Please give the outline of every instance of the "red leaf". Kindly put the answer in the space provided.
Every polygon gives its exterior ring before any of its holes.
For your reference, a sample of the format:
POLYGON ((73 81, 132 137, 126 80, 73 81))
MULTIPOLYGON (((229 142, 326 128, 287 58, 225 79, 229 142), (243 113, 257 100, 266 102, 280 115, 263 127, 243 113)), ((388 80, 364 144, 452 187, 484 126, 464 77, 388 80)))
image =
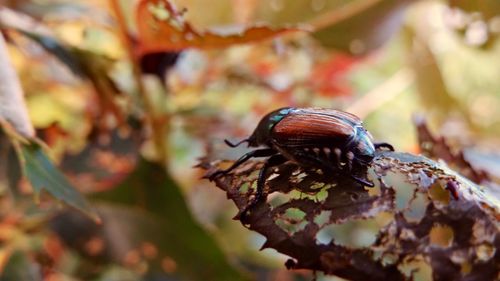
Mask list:
POLYGON ((351 94, 352 90, 344 78, 345 76, 357 62, 363 59, 363 57, 354 57, 346 55, 338 54, 326 62, 318 65, 314 70, 311 76, 310 82, 312 87, 316 89, 321 94, 327 96, 347 96, 351 94))
POLYGON ((183 15, 183 11, 178 11, 173 4, 166 0, 141 0, 138 5, 136 13, 137 19, 139 38, 139 55, 147 53, 162 51, 178 51, 190 47, 203 48, 226 47, 235 44, 239 44, 253 42, 274 37, 285 32, 299 30, 292 28, 282 28, 274 29, 264 26, 257 26, 246 28, 239 32, 233 32, 224 35, 209 31, 198 31, 189 23, 184 20, 183 15))

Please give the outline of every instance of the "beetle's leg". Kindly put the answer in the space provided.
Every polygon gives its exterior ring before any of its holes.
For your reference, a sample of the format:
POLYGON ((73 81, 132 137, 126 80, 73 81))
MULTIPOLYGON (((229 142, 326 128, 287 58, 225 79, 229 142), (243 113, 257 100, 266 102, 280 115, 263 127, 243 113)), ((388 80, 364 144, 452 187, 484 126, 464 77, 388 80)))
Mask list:
POLYGON ((212 180, 222 175, 224 175, 230 172, 245 162, 252 158, 257 157, 265 157, 273 155, 277 153, 274 149, 273 149, 267 148, 269 149, 260 149, 248 152, 241 157, 228 168, 224 170, 220 170, 216 172, 209 177, 209 180, 212 180))
MULTIPOLYGON (((333 170, 329 163, 327 163, 323 161, 322 160, 308 154, 303 153, 299 153, 298 156, 301 157, 305 158, 312 163, 319 166, 324 172, 327 171, 333 171, 333 170)), ((340 171, 344 171, 344 173, 348 173, 349 177, 355 181, 365 186, 373 187, 374 185, 373 183, 365 179, 359 178, 354 175, 349 171, 347 171, 340 169, 340 171)), ((338 158, 339 163, 341 162, 340 158, 338 158)))
POLYGON ((368 181, 365 179, 359 178, 352 174, 351 172, 353 167, 354 153, 350 151, 346 153, 347 163, 347 167, 350 177, 357 182, 363 185, 371 187, 375 187, 374 186, 373 182, 368 181))
POLYGON ((349 172, 352 171, 353 166, 354 154, 352 151, 350 151, 346 153, 347 163, 347 168, 349 172))
POLYGON ((324 172, 328 171, 332 171, 333 173, 333 169, 330 163, 326 162, 319 158, 306 152, 298 152, 296 155, 299 160, 299 162, 307 161, 307 163, 311 164, 311 165, 319 167, 324 172))
POLYGON ((342 152, 340 148, 334 148, 334 152, 336 157, 335 160, 337 164, 337 166, 341 171, 342 169, 343 168, 341 164, 342 158, 342 152))
POLYGON ((365 179, 356 177, 355 175, 349 174, 352 179, 361 184, 365 186, 372 187, 374 187, 374 183, 369 181, 365 179))
POLYGON ((264 190, 266 179, 267 171, 272 167, 285 163, 288 159, 283 156, 284 155, 279 154, 275 154, 265 161, 265 162, 259 173, 257 181, 256 191, 254 199, 242 210, 238 214, 235 218, 240 219, 244 221, 246 217, 248 212, 263 199, 264 195, 264 190))
POLYGON ((233 143, 226 139, 224 141, 226 144, 227 145, 233 148, 234 148, 240 145, 245 142, 248 142, 249 141, 248 137, 247 139, 244 139, 236 143, 233 143))
POLYGON ((378 149, 382 148, 386 148, 391 151, 394 151, 394 147, 391 144, 383 142, 384 143, 374 143, 375 148, 378 149))

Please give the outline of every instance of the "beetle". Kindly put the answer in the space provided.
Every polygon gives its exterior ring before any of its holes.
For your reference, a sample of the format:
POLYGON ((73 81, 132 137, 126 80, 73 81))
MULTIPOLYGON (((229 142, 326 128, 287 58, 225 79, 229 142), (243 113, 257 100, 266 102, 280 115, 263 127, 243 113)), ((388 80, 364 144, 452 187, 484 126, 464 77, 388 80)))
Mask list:
POLYGON ((218 177, 227 174, 251 158, 260 157, 268 157, 259 173, 255 198, 241 213, 243 215, 262 199, 267 172, 272 167, 277 166, 287 161, 292 161, 304 168, 313 168, 320 169, 325 173, 346 175, 355 181, 365 186, 375 186, 369 180, 357 177, 353 172, 358 169, 365 169, 373 160, 377 149, 384 148, 393 151, 393 146, 387 143, 374 143, 371 134, 364 128, 361 120, 356 116, 350 113, 333 109, 284 107, 271 112, 263 117, 250 137, 236 143, 225 140, 226 144, 231 147, 236 147, 246 142, 249 147, 264 147, 249 152, 243 155, 228 168, 224 170, 220 170, 212 174, 208 179, 213 180, 218 177))

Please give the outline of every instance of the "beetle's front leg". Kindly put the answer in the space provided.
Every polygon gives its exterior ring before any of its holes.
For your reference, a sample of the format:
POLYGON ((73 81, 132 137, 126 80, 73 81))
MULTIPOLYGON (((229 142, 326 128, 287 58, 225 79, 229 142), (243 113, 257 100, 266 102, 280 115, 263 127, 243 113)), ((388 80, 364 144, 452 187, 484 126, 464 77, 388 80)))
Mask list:
POLYGON ((374 187, 374 183, 362 178, 359 178, 352 174, 353 169, 354 153, 351 151, 350 151, 346 153, 347 163, 347 167, 348 171, 347 171, 352 179, 361 184, 365 186, 374 187))
POLYGON ((213 180, 218 177, 222 175, 224 175, 230 172, 245 162, 252 158, 259 157, 266 157, 271 156, 277 153, 274 149, 267 148, 269 149, 260 149, 248 152, 241 157, 228 168, 224 170, 220 170, 216 172, 209 176, 209 180, 213 180))
POLYGON ((287 158, 280 154, 276 154, 267 159, 263 166, 259 172, 259 175, 257 180, 256 193, 254 199, 242 210, 238 214, 235 218, 244 221, 246 218, 248 212, 257 204, 263 199, 264 195, 264 190, 266 179, 267 171, 272 167, 282 164, 288 160, 287 158))

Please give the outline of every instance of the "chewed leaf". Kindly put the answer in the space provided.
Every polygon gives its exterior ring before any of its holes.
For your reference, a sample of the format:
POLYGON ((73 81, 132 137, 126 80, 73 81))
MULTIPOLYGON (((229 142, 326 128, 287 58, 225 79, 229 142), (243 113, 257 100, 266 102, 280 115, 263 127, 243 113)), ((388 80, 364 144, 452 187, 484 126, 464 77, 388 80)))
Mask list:
POLYGON ((248 161, 232 171, 217 177, 210 177, 219 169, 219 162, 202 161, 198 167, 205 169, 207 178, 212 179, 218 187, 224 190, 240 211, 246 210, 245 215, 236 217, 249 229, 257 232, 267 238, 261 249, 271 248, 291 258, 284 265, 290 269, 308 269, 336 275, 349 280, 416 280, 414 273, 407 273, 404 269, 410 262, 423 258, 422 266, 428 267, 432 272, 432 280, 496 280, 500 269, 500 255, 491 253, 496 249, 500 249, 500 198, 491 189, 475 184, 451 169, 443 162, 436 162, 423 156, 400 152, 378 151, 371 164, 369 176, 376 185, 367 189, 346 175, 322 173, 315 169, 306 169, 293 162, 286 162, 275 167, 266 178, 263 194, 257 203, 250 204, 257 194, 255 189, 257 177, 264 163, 260 161, 248 161), (464 274, 457 269, 465 263, 471 271, 464 274))
POLYGON ((40 146, 35 143, 31 143, 27 144, 22 144, 21 149, 25 174, 37 194, 46 189, 46 191, 56 198, 76 208, 98 221, 99 219, 97 215, 85 199, 66 178, 54 165, 45 154, 40 146))
POLYGON ((211 31, 205 31, 203 32, 195 30, 192 25, 184 20, 182 12, 177 10, 173 4, 166 0, 143 0, 138 4, 137 11, 137 19, 139 38, 140 54, 162 51, 176 51, 192 47, 202 48, 225 47, 235 44, 247 43, 270 38, 288 31, 295 31, 299 29, 283 28, 273 29, 263 26, 256 26, 242 29, 238 31, 224 32, 226 34, 221 34, 211 31))

